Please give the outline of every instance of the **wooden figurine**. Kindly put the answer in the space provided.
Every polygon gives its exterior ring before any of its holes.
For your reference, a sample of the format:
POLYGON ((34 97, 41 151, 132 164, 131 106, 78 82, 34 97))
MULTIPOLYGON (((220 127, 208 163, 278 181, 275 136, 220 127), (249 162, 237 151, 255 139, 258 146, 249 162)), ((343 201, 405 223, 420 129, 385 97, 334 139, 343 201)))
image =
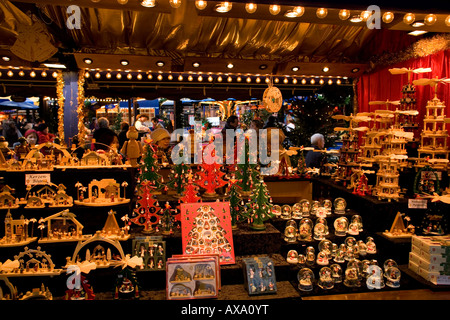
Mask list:
POLYGON ((131 126, 128 131, 126 135, 129 140, 124 143, 120 152, 124 155, 126 155, 127 161, 130 165, 134 167, 138 166, 138 159, 142 156, 143 152, 143 148, 141 144, 137 139, 139 134, 135 127, 131 126))
POLYGON ((382 234, 390 238, 409 238, 414 234, 415 230, 414 225, 413 227, 410 223, 406 228, 403 219, 408 220, 409 220, 409 217, 402 217, 405 215, 399 212, 398 212, 390 229, 391 230, 387 230, 382 234))

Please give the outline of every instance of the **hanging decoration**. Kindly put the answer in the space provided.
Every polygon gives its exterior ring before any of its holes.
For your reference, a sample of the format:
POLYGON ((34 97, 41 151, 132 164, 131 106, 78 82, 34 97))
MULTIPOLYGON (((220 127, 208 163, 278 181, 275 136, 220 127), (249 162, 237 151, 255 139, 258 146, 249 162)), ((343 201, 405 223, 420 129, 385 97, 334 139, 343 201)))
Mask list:
POLYGON ((281 108, 283 100, 282 98, 282 94, 281 92, 277 87, 273 86, 272 78, 271 76, 269 83, 268 88, 264 91, 262 100, 263 104, 267 111, 271 112, 272 113, 278 112, 281 108))
POLYGON ((62 144, 65 139, 64 132, 64 104, 65 100, 63 92, 64 86, 65 84, 62 72, 59 69, 56 73, 56 92, 57 96, 58 112, 58 134, 62 144))
POLYGON ((78 93, 77 97, 78 101, 77 111, 78 119, 78 136, 79 146, 84 146, 85 142, 85 135, 84 114, 84 102, 85 98, 84 91, 84 84, 85 82, 84 71, 80 70, 79 72, 78 79, 78 93))

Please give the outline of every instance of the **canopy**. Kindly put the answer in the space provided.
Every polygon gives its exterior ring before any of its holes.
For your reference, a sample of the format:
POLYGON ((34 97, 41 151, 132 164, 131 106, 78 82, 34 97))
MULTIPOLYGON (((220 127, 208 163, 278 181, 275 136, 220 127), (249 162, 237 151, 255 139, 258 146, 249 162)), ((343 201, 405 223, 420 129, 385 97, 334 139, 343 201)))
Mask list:
POLYGON ((27 99, 25 102, 16 102, 6 99, 0 99, 0 108, 4 110, 16 109, 27 110, 35 110, 39 108, 39 107, 32 103, 32 101, 27 99))

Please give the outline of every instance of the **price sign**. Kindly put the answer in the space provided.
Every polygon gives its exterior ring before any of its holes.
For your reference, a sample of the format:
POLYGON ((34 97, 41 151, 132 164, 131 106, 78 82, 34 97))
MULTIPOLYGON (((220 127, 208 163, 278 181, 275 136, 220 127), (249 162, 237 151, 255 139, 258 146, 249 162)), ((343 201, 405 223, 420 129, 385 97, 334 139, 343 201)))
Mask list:
POLYGON ((48 173, 44 173, 46 174, 26 174, 25 177, 25 185, 30 185, 45 184, 49 184, 51 183, 50 178, 50 174, 48 173))
POLYGON ((411 209, 427 209, 427 200, 423 199, 408 199, 408 208, 411 209))

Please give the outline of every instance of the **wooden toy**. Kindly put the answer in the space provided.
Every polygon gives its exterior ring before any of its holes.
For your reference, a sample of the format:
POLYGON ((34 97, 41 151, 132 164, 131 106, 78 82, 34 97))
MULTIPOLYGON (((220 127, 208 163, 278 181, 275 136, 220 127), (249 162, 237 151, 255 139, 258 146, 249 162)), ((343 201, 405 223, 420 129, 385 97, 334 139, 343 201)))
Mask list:
POLYGON ((37 237, 29 236, 28 229, 28 224, 32 221, 34 224, 35 219, 30 220, 26 219, 22 216, 18 219, 13 219, 9 208, 5 218, 5 235, 0 241, 0 247, 8 247, 21 246, 26 245, 38 239, 37 237))
POLYGON ((55 269, 55 266, 51 258, 51 256, 44 251, 41 251, 41 247, 38 246, 36 249, 30 249, 27 247, 24 248, 24 251, 19 253, 18 255, 14 256, 14 260, 8 260, 3 263, 0 267, 0 273, 4 275, 9 277, 28 276, 53 276, 61 274, 62 269, 55 269))
POLYGON ((15 209, 19 207, 19 199, 16 199, 12 194, 16 190, 6 185, 4 185, 1 190, 0 193, 0 209, 15 209))
POLYGON ((128 131, 126 135, 128 139, 129 140, 125 141, 120 152, 127 157, 127 161, 132 167, 134 167, 138 166, 138 161, 142 156, 143 152, 143 148, 141 143, 137 140, 139 134, 135 127, 131 126, 128 131))
POLYGON ((41 236, 37 243, 45 243, 68 242, 84 240, 92 235, 82 235, 83 225, 76 219, 76 215, 72 213, 67 209, 62 211, 49 216, 46 219, 42 218, 38 221, 40 225, 38 227, 41 231, 41 236), (44 237, 44 232, 45 228, 47 231, 44 237))
POLYGON ((128 185, 126 181, 121 184, 117 183, 115 179, 104 179, 100 180, 93 179, 89 184, 87 188, 88 195, 85 199, 84 195, 84 187, 81 183, 77 182, 75 185, 79 191, 77 193, 78 199, 73 202, 78 205, 89 206, 112 206, 124 204, 129 203, 130 199, 125 199, 126 188, 128 185), (123 198, 120 191, 120 190, 121 187, 123 187, 123 198))
POLYGON ((411 238, 415 231, 415 227, 410 224, 406 227, 405 228, 404 219, 408 221, 411 219, 404 214, 397 212, 393 223, 390 229, 383 232, 383 235, 387 236, 389 238, 411 238))

